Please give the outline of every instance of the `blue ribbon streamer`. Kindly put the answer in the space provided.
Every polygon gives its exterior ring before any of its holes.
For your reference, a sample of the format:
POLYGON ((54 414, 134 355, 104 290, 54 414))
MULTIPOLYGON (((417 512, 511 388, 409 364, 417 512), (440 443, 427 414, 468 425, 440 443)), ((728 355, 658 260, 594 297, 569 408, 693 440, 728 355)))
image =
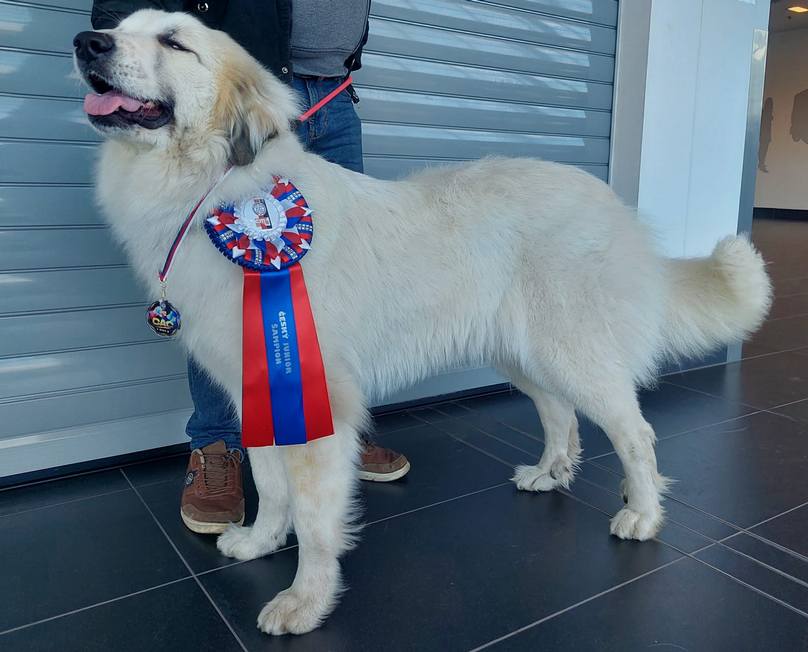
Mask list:
POLYGON ((303 408, 303 392, 297 336, 291 293, 290 279, 288 269, 260 273, 261 303, 269 379, 272 414, 276 445, 306 444, 307 440, 303 408))

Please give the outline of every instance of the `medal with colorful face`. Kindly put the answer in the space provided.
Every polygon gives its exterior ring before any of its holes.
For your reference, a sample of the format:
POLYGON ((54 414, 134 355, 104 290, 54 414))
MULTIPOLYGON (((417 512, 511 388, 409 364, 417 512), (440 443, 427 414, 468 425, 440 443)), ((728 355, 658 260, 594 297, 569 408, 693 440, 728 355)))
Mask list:
POLYGON ((165 337, 170 337, 176 334, 181 328, 181 318, 180 314, 172 304, 164 299, 162 299, 151 304, 147 309, 147 323, 156 334, 165 337))
POLYGON ((299 444, 334 434, 324 368, 300 260, 310 250, 313 233, 312 212, 299 190, 287 179, 275 177, 272 187, 231 204, 224 204, 214 209, 205 222, 205 227, 212 242, 226 258, 244 268, 242 360, 242 443, 248 447, 299 444))

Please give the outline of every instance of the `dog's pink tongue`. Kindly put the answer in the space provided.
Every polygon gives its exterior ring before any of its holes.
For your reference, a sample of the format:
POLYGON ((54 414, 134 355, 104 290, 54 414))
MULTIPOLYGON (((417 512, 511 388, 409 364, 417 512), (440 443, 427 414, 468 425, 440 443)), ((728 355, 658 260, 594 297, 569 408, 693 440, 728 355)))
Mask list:
POLYGON ((115 91, 109 91, 101 95, 93 93, 86 95, 84 102, 84 109, 87 114, 92 115, 110 115, 122 107, 125 111, 132 112, 136 111, 144 104, 140 101, 115 91))

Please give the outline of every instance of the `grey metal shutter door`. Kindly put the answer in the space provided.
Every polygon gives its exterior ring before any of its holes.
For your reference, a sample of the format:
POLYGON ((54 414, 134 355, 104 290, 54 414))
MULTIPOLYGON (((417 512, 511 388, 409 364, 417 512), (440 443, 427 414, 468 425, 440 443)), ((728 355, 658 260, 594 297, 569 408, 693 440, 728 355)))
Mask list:
MULTIPOLYGON (((184 441, 184 424, 189 408, 183 355, 177 345, 154 338, 143 323, 144 295, 111 242, 92 201, 91 172, 97 141, 81 110, 82 85, 72 76, 71 36, 89 26, 89 0, 49 0, 27 3, 0 0, 0 476, 184 441)), ((441 0, 373 0, 370 38, 357 84, 361 92, 367 173, 393 178, 421 165, 476 158, 489 153, 535 156, 577 164, 604 178, 607 172, 617 3, 613 0, 504 0, 494 3, 441 0)))
POLYGON ((373 176, 394 177, 427 164, 478 158, 488 154, 536 157, 579 165, 605 180, 608 164, 617 15, 617 0, 495 0, 491 2, 454 0, 372 0, 370 36, 363 59, 364 66, 355 76, 362 100, 358 106, 363 122, 366 171, 373 176))
MULTIPOLYGON (((603 179, 607 179, 616 40, 617 0, 372 0, 370 37, 363 58, 363 68, 354 75, 361 100, 358 109, 363 122, 366 173, 383 178, 395 178, 420 167, 476 158, 491 154, 535 157, 577 165, 603 179)), ((491 369, 453 370, 394 397, 393 401, 414 399, 503 382, 491 369)))

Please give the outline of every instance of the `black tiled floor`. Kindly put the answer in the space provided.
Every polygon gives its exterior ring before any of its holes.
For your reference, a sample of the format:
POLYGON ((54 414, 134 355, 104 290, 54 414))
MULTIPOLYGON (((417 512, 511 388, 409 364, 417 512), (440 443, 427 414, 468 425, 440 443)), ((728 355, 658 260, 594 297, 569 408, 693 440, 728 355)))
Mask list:
POLYGON ((774 542, 798 553, 808 560, 808 506, 804 506, 769 521, 755 528, 753 532, 774 542))
MULTIPOLYGON (((654 428, 659 439, 697 428, 754 412, 755 408, 707 395, 662 381, 657 388, 642 391, 639 396, 644 415, 654 428)), ((533 403, 524 395, 503 393, 480 398, 477 406, 472 399, 464 403, 473 409, 459 417, 474 428, 504 439, 528 452, 541 452, 541 445, 537 449, 533 440, 541 440, 544 435, 533 403), (529 435, 525 437, 518 433, 529 435)), ((579 426, 584 459, 588 459, 612 452, 613 448, 605 433, 582 417, 579 426)))
POLYGON ((741 403, 761 409, 767 409, 808 397, 808 357, 794 352, 785 352, 748 359, 742 362, 706 368, 674 375, 667 377, 666 381, 725 399, 732 403, 741 403))
MULTIPOLYGON (((500 487, 364 529, 362 545, 345 559, 345 576, 350 589, 324 628, 294 643, 295 650, 396 650, 429 649, 467 649, 526 624, 678 557, 678 553, 658 543, 641 544, 620 542, 606 535, 609 521, 601 513, 559 494, 531 495, 516 492, 513 487, 500 487), (380 643, 380 632, 395 632, 380 643)), ((259 647, 265 640, 255 628, 255 616, 265 601, 292 580, 297 552, 292 549, 266 560, 255 561, 203 576, 203 582, 215 599, 224 598, 229 602, 225 612, 248 647, 259 647)))
MULTIPOLYGON (((790 316, 769 320, 758 333, 753 336, 749 346, 764 348, 774 351, 785 351, 808 346, 808 316, 804 313, 796 316, 790 316)), ((776 307, 780 310, 779 306, 789 300, 784 298, 776 307)), ((794 300, 804 297, 795 297, 794 300)))
POLYGON ((766 650, 805 650, 808 646, 808 620, 780 605, 740 585, 731 579, 691 559, 684 559, 492 646, 492 650, 524 651, 549 650, 596 650, 600 652, 638 652, 642 650, 681 650, 751 652, 766 650))
POLYGON ((3 534, 0 538, 0 586, 4 595, 0 612, 0 631, 43 619, 183 577, 189 574, 135 493, 130 490, 95 497, 42 509, 15 514, 0 519, 3 534))
MULTIPOLYGON (((362 486, 366 523, 359 547, 343 560, 349 590, 324 627, 306 636, 269 639, 254 627, 260 606, 291 581, 298 556, 293 535, 286 550, 243 564, 220 556, 213 537, 189 533, 179 521, 179 493, 187 458, 182 455, 0 492, 0 650, 239 650, 338 650, 466 650, 485 644, 503 650, 637 650, 660 647, 699 650, 808 650, 808 343, 803 328, 808 262, 802 250, 777 257, 783 240, 808 245, 808 223, 796 237, 780 222, 756 228, 780 294, 773 318, 747 351, 759 356, 741 363, 667 376, 657 389, 640 393, 644 413, 656 430, 661 471, 679 480, 665 504, 669 521, 656 540, 642 544, 621 542, 608 535, 608 518, 621 507, 618 485, 622 474, 606 436, 591 424, 580 424, 586 460, 569 492, 525 495, 506 482, 515 464, 534 463, 541 453, 543 432, 531 401, 517 392, 504 392, 378 416, 374 426, 381 443, 407 453, 413 467, 402 482, 362 486)), ((257 500, 246 466, 247 523, 254 518, 257 500)))
POLYGON ((772 570, 746 555, 739 554, 733 550, 726 547, 716 545, 695 554, 697 558, 704 561, 719 570, 764 593, 808 614, 808 587, 801 583, 772 570))
POLYGON ((781 296, 775 295, 775 300, 769 316, 769 321, 777 319, 808 315, 808 287, 805 287, 804 293, 781 296))
MULTIPOLYGON (((762 521, 808 501, 808 426, 771 413, 760 412, 749 416, 660 441, 657 446, 657 455, 660 471, 676 480, 670 493, 673 497, 715 516, 741 527, 750 527, 762 521)), ((617 480, 623 474, 615 453, 595 461, 613 471, 617 480)))
POLYGON ((804 423, 808 423, 808 399, 803 399, 803 400, 781 406, 780 407, 772 408, 771 411, 789 418, 800 421, 804 423))
POLYGON ((190 650, 228 652, 242 649, 212 605, 193 579, 189 578, 166 586, 141 593, 8 634, 1 639, 0 647, 7 652, 128 652, 155 652, 159 650, 190 650))
MULTIPOLYGON (((194 534, 185 527, 180 518, 179 511, 183 476, 181 471, 180 476, 165 482, 150 484, 138 488, 139 493, 192 570, 196 573, 227 565, 235 561, 221 555, 215 545, 215 536, 194 534)), ((257 509, 257 494, 249 473, 249 468, 245 465, 244 479, 246 511, 245 522, 250 523, 254 520, 257 509)), ((126 468, 127 475, 131 472, 126 468)))
POLYGON ((188 462, 188 455, 180 454, 148 462, 129 465, 124 468, 125 474, 135 487, 139 487, 151 484, 170 481, 176 483, 181 484, 188 462))
POLYGON ((365 507, 364 520, 370 522, 506 482, 511 476, 510 470, 498 462, 450 437, 431 425, 424 425, 398 431, 384 437, 384 445, 405 452, 411 464, 411 471, 398 483, 367 483, 362 485, 362 494, 365 507))
POLYGON ((129 489, 129 486, 122 474, 117 470, 111 470, 96 473, 84 474, 52 481, 35 483, 17 488, 11 488, 0 490, 0 516, 77 500, 101 494, 129 489))

